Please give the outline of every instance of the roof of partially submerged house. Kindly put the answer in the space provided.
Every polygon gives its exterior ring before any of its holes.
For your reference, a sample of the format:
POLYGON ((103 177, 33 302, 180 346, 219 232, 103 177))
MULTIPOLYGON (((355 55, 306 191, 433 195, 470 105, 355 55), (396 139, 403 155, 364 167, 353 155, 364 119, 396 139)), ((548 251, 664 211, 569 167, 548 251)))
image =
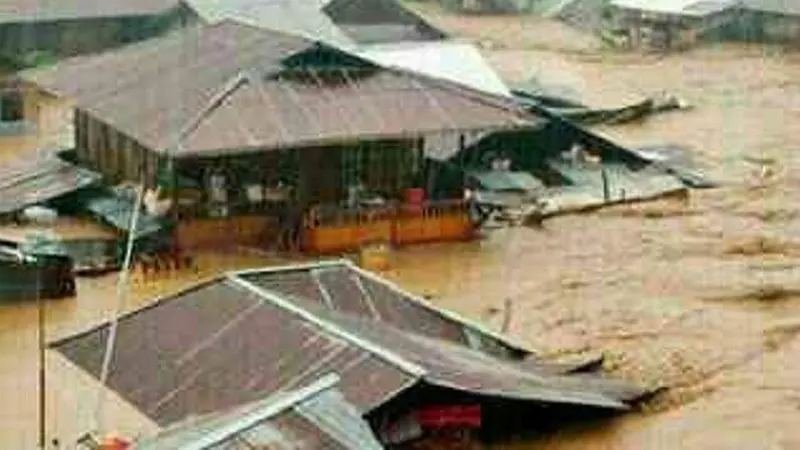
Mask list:
POLYGON ((790 15, 795 16, 800 15, 800 1, 794 0, 741 0, 743 8, 747 10, 785 15, 790 15))
POLYGON ((112 17, 125 17, 155 15, 162 13, 178 5, 179 0, 63 0, 53 1, 31 0, 3 0, 0 4, 0 23, 37 22, 42 22, 59 20, 92 19, 112 17))
POLYGON ((23 73, 23 78, 54 94, 72 99, 78 107, 147 147, 176 157, 205 156, 290 147, 321 146, 364 139, 403 138, 444 131, 493 130, 537 126, 541 120, 523 110, 511 100, 484 93, 453 83, 399 70, 381 68, 357 56, 297 37, 225 20, 219 24, 180 31, 163 38, 100 55, 74 58, 52 67, 23 73), (305 58, 312 63, 326 64, 324 73, 295 62, 305 58))
POLYGON ((170 426, 154 436, 142 439, 133 444, 132 450, 200 450, 224 448, 228 450, 262 448, 289 448, 297 450, 315 450, 323 448, 334 450, 378 450, 382 447, 358 412, 336 388, 339 378, 333 373, 298 389, 275 394, 261 400, 231 409, 197 417, 192 417, 170 426))
POLYGON ((235 20, 242 23, 266 29, 272 30, 313 40, 318 40, 340 48, 353 48, 356 44, 323 10, 326 0, 230 0, 223 2, 216 0, 183 0, 206 24, 214 24, 227 20, 235 20))
POLYGON ((717 13, 737 5, 739 0, 612 0, 612 5, 619 8, 643 11, 653 13, 699 17, 717 13))
POLYGON ((423 74, 433 78, 445 80, 463 85, 476 90, 500 96, 510 97, 512 93, 497 73, 488 64, 475 46, 468 43, 452 41, 437 41, 439 42, 415 43, 406 42, 365 46, 358 51, 358 55, 385 67, 393 67, 423 74))
POLYGON ((61 159, 56 154, 52 153, 16 163, 6 164, 0 171, 0 214, 6 214, 16 212, 26 207, 52 200, 62 196, 92 185, 100 180, 101 176, 94 172, 74 165, 61 159))
POLYGON ((355 48, 358 44, 366 42, 416 41, 437 40, 445 37, 444 33, 430 25, 417 15, 404 7, 395 0, 230 0, 223 2, 216 0, 182 0, 204 23, 213 24, 230 18, 248 24, 320 41, 341 48, 355 48))
MULTIPOLYGON (((644 392, 630 386, 595 377, 559 375, 513 359, 495 357, 452 340, 433 337, 444 332, 430 324, 455 323, 453 318, 419 324, 420 333, 414 332, 410 320, 419 314, 419 306, 404 298, 381 295, 379 286, 389 291, 391 286, 355 271, 362 283, 374 281, 364 292, 377 293, 331 298, 331 289, 320 289, 314 282, 297 284, 293 291, 309 290, 307 294, 289 294, 287 289, 270 289, 282 273, 292 275, 294 269, 264 271, 265 281, 258 271, 231 273, 160 301, 120 319, 113 367, 107 385, 157 423, 168 424, 194 414, 203 414, 239 405, 300 386, 331 372, 341 377, 340 390, 365 415, 415 386, 429 386, 478 398, 625 410, 628 402, 640 397, 644 392), (314 295, 322 296, 316 302, 309 299, 314 295)), ((62 354, 95 377, 99 377, 108 324, 53 344, 62 354)), ((318 266, 326 269, 347 268, 345 262, 318 266)), ((345 280, 340 277, 327 281, 329 287, 345 280)), ((349 289, 358 289, 354 278, 349 289)), ((471 328, 460 322, 462 329, 471 328)))

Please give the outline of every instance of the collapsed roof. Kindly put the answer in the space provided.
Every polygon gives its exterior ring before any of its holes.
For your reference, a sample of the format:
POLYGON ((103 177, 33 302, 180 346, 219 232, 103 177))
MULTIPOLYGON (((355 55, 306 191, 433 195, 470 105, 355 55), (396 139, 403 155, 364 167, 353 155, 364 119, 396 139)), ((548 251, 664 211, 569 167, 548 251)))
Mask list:
POLYGON ((386 69, 351 54, 298 37, 261 29, 225 20, 219 24, 181 31, 163 38, 100 55, 74 58, 52 67, 23 73, 23 78, 56 95, 74 99, 76 106, 153 150, 168 153, 174 157, 218 155, 222 153, 334 144, 365 139, 396 139, 446 131, 496 130, 538 126, 542 121, 523 110, 511 100, 482 92, 454 83, 400 70, 386 69))
MULTIPOLYGON (((625 384, 590 375, 570 375, 510 355, 497 348, 514 349, 512 344, 464 320, 420 302, 386 282, 341 261, 300 267, 232 273, 167 298, 120 319, 114 365, 108 377, 108 386, 158 424, 165 425, 193 415, 211 413, 296 388, 331 372, 341 377, 340 389, 362 414, 370 414, 396 398, 420 388, 438 389, 472 398, 604 410, 625 410, 645 392, 625 384)), ((53 344, 62 354, 91 375, 99 377, 108 324, 53 344)))

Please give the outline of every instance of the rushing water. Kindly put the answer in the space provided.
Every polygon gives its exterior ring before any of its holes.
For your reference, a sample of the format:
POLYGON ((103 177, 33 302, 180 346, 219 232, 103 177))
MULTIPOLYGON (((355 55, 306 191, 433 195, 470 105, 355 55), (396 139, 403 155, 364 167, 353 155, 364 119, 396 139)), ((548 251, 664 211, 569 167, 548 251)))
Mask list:
MULTIPOLYGON (((547 222, 543 231, 521 228, 497 231, 483 241, 469 244, 419 247, 396 252, 389 275, 414 290, 432 295, 440 305, 493 324, 500 320, 495 311, 510 297, 513 306, 511 332, 544 354, 563 355, 604 352, 613 373, 647 385, 672 388, 642 411, 603 423, 574 428, 535 441, 498 447, 503 449, 640 448, 800 448, 800 266, 800 56, 756 46, 717 46, 666 57, 612 53, 601 49, 593 40, 557 25, 533 19, 443 16, 429 9, 433 21, 483 44, 487 58, 508 78, 519 80, 534 75, 571 85, 596 105, 613 105, 666 89, 696 105, 694 110, 663 115, 640 124, 598 130, 629 145, 668 142, 687 144, 725 187, 693 194, 689 204, 668 201, 612 208, 592 214, 561 217, 547 222)), ((0 440, 5 448, 32 448, 36 441, 36 312, 33 304, 0 305, 0 391, 5 399, 0 406, 0 440)), ((92 383, 56 355, 49 355, 48 428, 65 440, 89 426, 93 401, 92 383)), ((48 333, 51 338, 63 337, 107 318, 113 306, 114 276, 80 281, 80 298, 48 303, 48 333)), ((127 310, 146 304, 150 297, 173 290, 197 276, 193 275, 153 284, 137 284, 127 310)), ((123 406, 113 406, 105 412, 120 431, 150 430, 145 421, 123 406)), ((267 261, 259 256, 205 257, 202 276, 223 268, 258 264, 267 261)), ((20 141, 0 148, 0 155, 19 151, 20 141)))

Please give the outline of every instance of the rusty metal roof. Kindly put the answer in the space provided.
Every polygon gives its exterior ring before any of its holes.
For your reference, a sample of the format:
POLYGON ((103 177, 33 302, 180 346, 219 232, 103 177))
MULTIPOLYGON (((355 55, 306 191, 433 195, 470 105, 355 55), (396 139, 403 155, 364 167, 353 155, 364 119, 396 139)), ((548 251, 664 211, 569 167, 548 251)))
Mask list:
MULTIPOLYGON (((348 400, 364 412, 379 406, 418 378, 404 369, 342 337, 268 301, 228 279, 222 279, 212 283, 202 285, 127 316, 120 321, 113 367, 108 377, 108 386, 158 424, 165 425, 193 415, 205 414, 237 406, 304 385, 328 373, 335 373, 341 377, 340 386, 348 400)), ((56 344, 59 351, 87 372, 98 378, 108 329, 105 325, 90 332, 56 344)))
POLYGON ((176 157, 220 154, 278 148, 326 145, 368 139, 411 137, 448 130, 495 130, 539 125, 541 120, 523 111, 510 101, 451 83, 397 70, 382 69, 357 57, 321 46, 314 46, 310 41, 227 21, 218 24, 176 32, 165 38, 96 56, 79 58, 54 67, 25 73, 22 77, 53 93, 73 98, 77 106, 153 150, 169 152, 176 157), (362 62, 361 66, 321 71, 292 69, 282 66, 283 60, 313 48, 362 62))
POLYGON ((73 165, 59 158, 55 155, 48 155, 26 161, 22 161, 5 166, 0 169, 0 214, 6 214, 18 211, 26 207, 51 200, 89 186, 99 181, 100 175, 94 172, 73 165))
POLYGON ((360 414, 336 388, 339 378, 333 373, 302 388, 269 396, 265 399, 226 411, 190 418, 168 427, 157 434, 134 443, 133 450, 166 450, 247 449, 273 447, 307 450, 324 448, 335 450, 377 450, 382 448, 367 424, 362 419, 360 414))
MULTIPOLYGON (((481 397, 616 409, 626 409, 629 396, 622 397, 616 387, 607 387, 600 378, 585 379, 551 374, 507 358, 503 359, 436 336, 434 332, 420 334, 402 322, 382 322, 364 314, 362 309, 337 310, 322 303, 258 286, 247 279, 250 275, 233 273, 157 302, 120 320, 113 368, 107 385, 157 423, 164 425, 198 414, 205 414, 254 401, 308 384, 328 373, 336 373, 341 379, 340 388, 347 399, 363 413, 368 413, 416 385, 425 384, 481 397)), ((98 378, 108 324, 54 344, 59 351, 90 374, 98 378)))
POLYGON ((476 348, 499 357, 522 356, 530 353, 523 345, 454 313, 437 308, 386 280, 359 268, 350 262, 343 260, 292 266, 268 270, 241 271, 238 276, 260 287, 277 293, 302 305, 316 307, 321 305, 336 311, 387 323, 403 330, 476 348))

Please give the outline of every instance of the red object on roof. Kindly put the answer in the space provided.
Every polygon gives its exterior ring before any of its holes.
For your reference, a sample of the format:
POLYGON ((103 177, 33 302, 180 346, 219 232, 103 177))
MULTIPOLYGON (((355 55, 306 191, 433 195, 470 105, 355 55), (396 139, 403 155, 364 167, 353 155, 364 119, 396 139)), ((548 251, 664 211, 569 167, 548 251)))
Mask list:
POLYGON ((417 421, 425 428, 444 428, 448 427, 469 428, 480 428, 482 423, 481 418, 481 409, 480 405, 450 405, 446 406, 434 406, 421 409, 417 411, 417 421))
POLYGON ((410 188, 405 191, 405 199, 406 203, 414 205, 419 205, 424 202, 426 193, 424 189, 420 188, 410 188))
POLYGON ((100 445, 100 450, 126 450, 131 447, 131 443, 123 439, 115 437, 104 439, 100 445))

